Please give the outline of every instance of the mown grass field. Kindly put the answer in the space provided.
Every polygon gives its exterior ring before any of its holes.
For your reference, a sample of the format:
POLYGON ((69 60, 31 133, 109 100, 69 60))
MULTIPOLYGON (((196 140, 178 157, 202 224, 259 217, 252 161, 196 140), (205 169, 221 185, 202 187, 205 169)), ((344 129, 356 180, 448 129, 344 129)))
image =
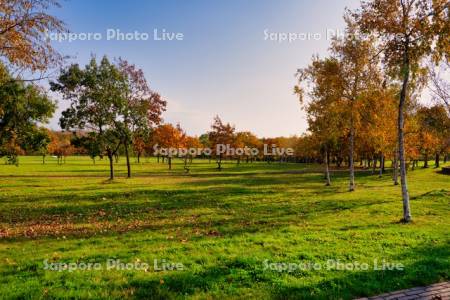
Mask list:
POLYGON ((169 299, 173 298, 214 299, 348 299, 443 281, 450 279, 450 176, 438 173, 436 169, 418 169, 408 173, 414 222, 410 224, 399 223, 402 210, 399 186, 393 186, 390 173, 380 178, 369 171, 357 171, 357 190, 352 193, 347 192, 347 172, 333 172, 332 187, 324 187, 320 166, 297 164, 261 163, 245 164, 226 163, 223 172, 214 171, 215 164, 195 159, 189 174, 184 173, 181 161, 175 161, 174 170, 169 173, 166 166, 153 160, 133 164, 133 179, 125 179, 124 158, 116 166, 118 178, 112 182, 107 181, 107 161, 98 161, 95 166, 87 157, 68 157, 66 164, 58 165, 51 157, 43 166, 40 157, 21 157, 19 167, 0 164, 0 299, 39 299, 56 298, 77 299, 120 298, 169 299), (316 263, 326 267, 328 260, 365 263, 371 267, 367 270, 303 269, 278 271, 267 267, 267 263, 316 263), (44 260, 51 262, 101 263, 103 270, 45 271, 44 260), (150 263, 147 270, 104 270, 107 259, 117 259, 129 263, 150 263), (374 259, 403 264, 404 270, 373 270, 374 259), (183 270, 156 271, 153 264, 155 260, 183 264, 183 270))

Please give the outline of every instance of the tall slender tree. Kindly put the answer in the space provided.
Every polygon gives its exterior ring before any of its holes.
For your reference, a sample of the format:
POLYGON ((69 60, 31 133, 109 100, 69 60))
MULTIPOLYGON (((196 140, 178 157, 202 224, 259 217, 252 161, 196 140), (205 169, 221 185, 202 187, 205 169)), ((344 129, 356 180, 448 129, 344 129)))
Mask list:
POLYGON ((336 58, 339 63, 338 75, 340 80, 341 90, 340 96, 347 101, 349 124, 349 167, 350 171, 349 186, 349 191, 354 191, 355 187, 355 179, 354 164, 356 127, 357 127, 359 120, 358 108, 362 95, 369 90, 379 88, 381 84, 380 74, 375 56, 376 52, 373 38, 361 39, 359 28, 350 14, 346 14, 345 19, 347 24, 346 35, 342 38, 337 38, 333 40, 331 47, 331 55, 336 58))
POLYGON ((337 59, 333 58, 327 58, 322 60, 315 56, 311 65, 304 69, 300 69, 297 73, 299 81, 299 85, 295 87, 294 92, 300 97, 300 103, 307 113, 308 129, 319 141, 325 168, 325 177, 327 186, 331 185, 331 178, 329 168, 329 161, 330 153, 333 149, 342 133, 340 129, 344 128, 343 111, 344 104, 340 96, 342 92, 342 82, 339 76, 339 63, 337 59), (309 97, 305 97, 306 92, 309 97))
POLYGON ((212 129, 209 133, 209 141, 214 150, 216 156, 217 168, 220 172, 222 169, 222 160, 225 155, 221 152, 217 153, 218 147, 220 145, 224 146, 233 144, 235 133, 235 127, 229 123, 225 123, 221 120, 219 116, 216 116, 212 125, 211 124, 211 129, 212 129))
POLYGON ((448 0, 371 0, 362 2, 360 9, 352 13, 363 33, 372 33, 377 35, 379 43, 379 53, 383 54, 384 64, 390 75, 401 82, 401 89, 399 97, 398 110, 398 146, 403 206, 403 221, 408 222, 412 221, 406 172, 404 130, 405 118, 405 108, 412 80, 421 75, 421 63, 427 57, 431 57, 436 64, 449 55, 450 40, 448 37, 450 33, 450 5, 448 0))

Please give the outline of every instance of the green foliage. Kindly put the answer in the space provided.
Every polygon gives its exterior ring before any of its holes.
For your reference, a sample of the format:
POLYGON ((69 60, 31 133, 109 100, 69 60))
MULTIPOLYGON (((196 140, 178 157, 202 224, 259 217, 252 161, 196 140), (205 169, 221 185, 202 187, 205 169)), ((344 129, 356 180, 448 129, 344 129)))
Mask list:
POLYGON ((19 161, 14 157, 23 150, 38 150, 48 144, 48 136, 44 129, 38 128, 38 124, 46 123, 55 111, 56 105, 47 95, 43 90, 36 86, 31 84, 26 84, 22 81, 13 80, 9 75, 6 69, 2 65, 0 75, 0 156, 7 156, 11 162, 15 164, 19 161))
MULTIPOLYGON (((129 87, 125 75, 114 64, 110 63, 107 57, 103 57, 99 64, 94 57, 84 69, 80 69, 77 64, 73 65, 62 71, 57 81, 50 83, 52 90, 61 93, 65 99, 70 101, 70 107, 62 112, 62 116, 60 119, 60 124, 63 129, 68 130, 78 129, 88 131, 90 138, 96 142, 101 154, 106 154, 110 160, 117 152, 122 141, 122 133, 125 127, 123 123, 123 112, 128 110, 128 104, 126 96, 129 87)), ((111 179, 115 176, 113 170, 111 163, 110 175, 111 179)), ((91 149, 94 151, 98 149, 91 149)))

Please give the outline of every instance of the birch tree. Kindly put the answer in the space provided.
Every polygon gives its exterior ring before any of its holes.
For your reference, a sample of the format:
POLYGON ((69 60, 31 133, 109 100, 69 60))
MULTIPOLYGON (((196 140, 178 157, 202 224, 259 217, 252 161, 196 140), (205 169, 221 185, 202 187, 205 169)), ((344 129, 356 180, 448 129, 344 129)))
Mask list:
POLYGON ((379 50, 383 55, 383 62, 390 75, 401 82, 401 90, 399 94, 397 132, 398 130, 398 146, 403 207, 403 221, 408 223, 412 220, 406 170, 404 136, 405 110, 406 103, 410 89, 411 80, 420 75, 421 71, 421 64, 428 56, 437 64, 445 57, 448 61, 450 42, 450 26, 449 13, 450 5, 448 0, 371 0, 362 2, 361 8, 352 13, 363 33, 377 34, 379 45, 379 50))

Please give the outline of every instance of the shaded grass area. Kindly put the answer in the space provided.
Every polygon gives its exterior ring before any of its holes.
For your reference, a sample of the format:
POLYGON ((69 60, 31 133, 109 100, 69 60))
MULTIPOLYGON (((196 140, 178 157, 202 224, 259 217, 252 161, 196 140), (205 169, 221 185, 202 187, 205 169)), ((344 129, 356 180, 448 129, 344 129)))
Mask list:
MULTIPOLYGON (((348 299, 448 280, 450 267, 450 179, 432 169, 409 172, 412 211, 414 220, 413 224, 400 224, 401 203, 399 186, 393 186, 389 173, 381 178, 368 172, 357 173, 357 191, 347 193, 347 173, 334 172, 332 187, 323 186, 323 175, 316 173, 303 173, 304 169, 317 170, 318 166, 290 164, 259 164, 237 166, 230 162, 223 173, 214 171, 206 161, 199 161, 190 175, 182 174, 181 165, 169 176, 145 176, 145 174, 162 174, 166 166, 151 162, 133 166, 140 176, 130 179, 119 178, 112 183, 98 177, 21 177, 39 172, 49 174, 61 167, 67 176, 89 167, 87 158, 75 158, 63 166, 38 164, 39 158, 22 158, 20 167, 0 166, 0 174, 6 175, 12 167, 17 177, 0 179, 0 296, 7 299, 40 298, 126 298, 165 299, 178 298, 209 299, 213 298, 312 299, 348 299), (44 260, 51 262, 99 262, 104 270, 61 272, 44 270, 44 260), (107 259, 118 259, 124 262, 147 262, 151 267, 146 270, 105 270, 107 259), (302 269, 279 271, 266 266, 278 263, 318 263, 322 269, 302 269), (369 269, 340 270, 326 267, 330 260, 345 263, 357 262, 369 264, 369 269), (154 271, 154 259, 183 264, 183 270, 154 271), (374 260, 403 264, 403 270, 374 270, 374 260)), ((107 173, 106 165, 97 164, 97 171, 107 173)))
MULTIPOLYGON (((61 164, 57 164, 56 158, 50 156, 46 158, 46 163, 42 164, 42 158, 37 156, 19 157, 19 167, 12 165, 2 165, 0 168, 0 176, 13 177, 19 176, 36 177, 46 176, 51 177, 98 177, 107 178, 109 175, 109 163, 107 158, 100 159, 96 159, 95 164, 89 157, 83 156, 71 156, 66 158, 65 163, 61 164)), ((299 171, 313 167, 318 167, 311 164, 305 164, 270 162, 272 163, 253 162, 247 163, 243 161, 238 165, 236 160, 222 160, 223 171, 219 173, 223 175, 240 173, 255 174, 263 172, 280 172, 299 171)), ((184 163, 184 159, 180 158, 173 158, 172 163, 172 170, 169 170, 167 161, 163 162, 162 157, 159 161, 153 157, 147 158, 143 157, 138 164, 136 158, 131 158, 132 168, 132 172, 134 176, 169 175, 185 175, 184 163)), ((210 160, 197 158, 188 164, 190 173, 200 175, 204 174, 213 175, 217 172, 217 165, 214 159, 210 160)), ((118 163, 114 163, 115 174, 120 177, 125 177, 127 172, 124 157, 120 157, 118 163)))

